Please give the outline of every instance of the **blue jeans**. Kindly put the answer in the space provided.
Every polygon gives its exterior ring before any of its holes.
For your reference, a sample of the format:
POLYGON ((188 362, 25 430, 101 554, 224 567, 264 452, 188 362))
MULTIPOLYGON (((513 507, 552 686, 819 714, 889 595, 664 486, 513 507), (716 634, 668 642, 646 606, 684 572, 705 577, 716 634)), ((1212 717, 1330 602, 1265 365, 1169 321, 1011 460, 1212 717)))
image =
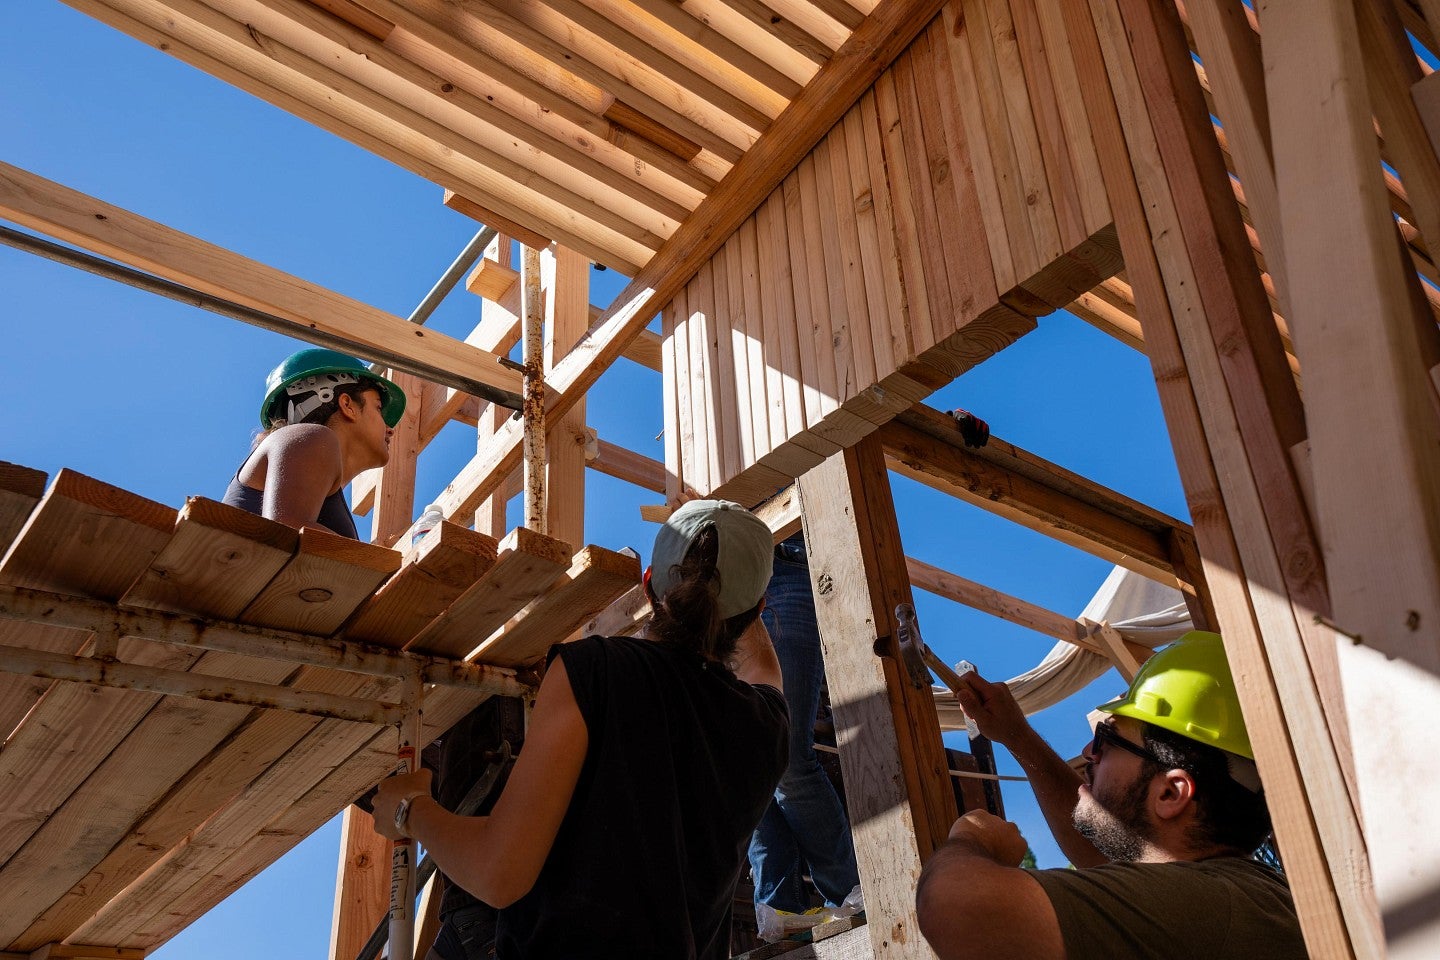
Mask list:
POLYGON ((777 547, 763 618, 772 638, 782 667, 784 692, 790 715, 789 764, 751 840, 749 855, 754 881, 756 903, 791 912, 803 912, 809 905, 803 879, 803 866, 808 864, 814 884, 829 906, 841 903, 859 881, 849 823, 834 788, 818 762, 813 745, 813 726, 819 701, 823 670, 820 641, 803 538, 799 533, 777 547))

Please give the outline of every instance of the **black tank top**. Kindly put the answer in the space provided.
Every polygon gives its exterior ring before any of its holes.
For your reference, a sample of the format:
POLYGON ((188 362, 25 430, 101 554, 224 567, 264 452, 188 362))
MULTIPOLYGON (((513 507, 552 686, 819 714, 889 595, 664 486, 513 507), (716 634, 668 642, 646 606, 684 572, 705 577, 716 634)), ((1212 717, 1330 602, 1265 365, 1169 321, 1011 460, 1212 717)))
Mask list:
MULTIPOLYGON (((342 488, 326 497, 315 521, 336 534, 358 540, 360 539, 342 488)), ((226 504, 235 506, 257 515, 263 515, 264 492, 247 486, 238 477, 249 457, 247 457, 230 482, 222 500, 226 504)))

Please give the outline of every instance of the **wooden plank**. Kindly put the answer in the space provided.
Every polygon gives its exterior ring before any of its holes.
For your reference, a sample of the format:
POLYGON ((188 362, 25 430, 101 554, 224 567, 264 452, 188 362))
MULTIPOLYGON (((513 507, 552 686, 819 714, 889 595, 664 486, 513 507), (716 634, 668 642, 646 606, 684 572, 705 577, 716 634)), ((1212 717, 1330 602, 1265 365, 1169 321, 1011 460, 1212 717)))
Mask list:
POLYGON ((451 189, 446 189, 443 195, 443 202, 446 207, 464 215, 482 224, 496 228, 509 237, 535 249, 543 249, 555 241, 530 227, 516 222, 451 189))
POLYGON ((212 617, 237 621, 245 607, 291 559, 299 545, 299 533, 292 528, 230 505, 192 496, 181 510, 171 538, 145 571, 119 601, 122 608, 153 609, 212 617))
POLYGON ((334 911, 329 946, 329 960, 353 960, 389 909, 390 860, 391 842, 376 832, 374 817, 352 804, 345 809, 342 827, 334 911))
POLYGON ((1027 476, 999 463, 976 456, 958 443, 950 446, 902 422, 896 421, 879 429, 881 440, 897 472, 947 492, 977 506, 1158 581, 1174 585, 1167 543, 1161 533, 1120 515, 1121 498, 1112 494, 1096 503, 1027 476))
POLYGON ((682 430, 682 438, 688 437, 691 448, 690 455, 685 462, 690 471, 687 475, 687 483, 698 493, 708 493, 719 479, 711 476, 712 429, 714 421, 709 412, 710 382, 706 375, 707 342, 713 307, 708 291, 704 289, 698 273, 686 288, 683 301, 686 321, 687 362, 683 365, 688 377, 682 394, 689 401, 691 433, 687 434, 682 430))
POLYGON ((665 491, 667 503, 678 503, 683 486, 684 472, 681 445, 678 408, 681 395, 679 386, 678 345, 675 335, 675 306, 673 302, 666 305, 662 315, 663 344, 662 363, 662 385, 663 427, 666 473, 666 487, 665 491))
POLYGON ((1086 228, 1065 130, 1060 117, 1058 96, 1052 81, 1048 51, 1042 34, 1035 0, 1001 0, 996 6, 1007 5, 1014 33, 1016 50, 1042 162, 1057 229, 1058 250, 1069 250, 1085 241, 1091 232, 1086 228))
POLYGON ((510 666, 525 665, 541 658, 552 645, 567 636, 639 582, 641 571, 638 558, 590 545, 575 556, 568 570, 515 623, 481 645, 474 658, 482 662, 510 666))
POLYGON ((1440 758, 1424 738, 1403 736, 1421 708, 1412 698, 1434 701, 1440 669, 1436 646, 1424 626, 1440 620, 1440 516, 1433 493, 1440 485, 1436 411, 1424 361, 1433 356, 1434 324, 1417 324, 1415 278, 1401 258, 1379 174, 1379 154, 1371 129, 1371 97, 1354 6, 1323 1, 1302 18, 1285 10, 1261 9, 1264 60, 1297 353, 1307 378, 1305 397, 1317 519, 1325 554, 1334 620, 1363 643, 1337 643, 1345 704, 1325 703, 1332 724, 1349 718, 1366 845, 1378 904, 1345 888, 1340 905, 1357 955, 1373 952, 1407 960, 1432 952, 1440 929, 1434 909, 1423 906, 1437 885, 1435 813, 1405 796, 1386 771, 1401 768, 1420 777, 1435 776, 1440 758), (1373 379, 1362 408, 1343 409, 1340 398, 1373 379), (1330 85, 1334 93, 1323 100, 1301 98, 1315 83, 1330 85), (1317 121, 1331 138, 1323 153, 1315 155, 1317 121), (1343 278, 1325 260, 1338 256, 1348 267, 1343 278), (1376 919, 1383 921, 1383 946, 1371 939, 1376 919), (1342 432, 1361 433, 1342 445, 1342 432))
POLYGON ((500 365, 498 359, 437 332, 415 327, 392 315, 47 180, 7 164, 0 164, 0 211, 15 222, 140 269, 272 315, 292 325, 303 340, 305 331, 317 330, 355 343, 359 352, 379 350, 511 392, 519 393, 520 375, 500 365))
MULTIPOLYGON (((172 697, 146 698, 155 704, 141 722, 115 743, 114 733, 89 729, 84 713, 64 718, 64 723, 80 725, 76 732, 104 740, 97 748, 114 748, 0 869, 0 882, 11 892, 0 920, 0 942, 33 945, 39 939, 67 935, 53 928, 38 936, 26 930, 45 912, 68 896, 84 896, 86 877, 102 863, 152 807, 212 752, 251 712, 249 707, 172 697)), ((279 684, 295 669, 290 664, 209 652, 195 664, 196 669, 216 676, 279 684)), ((106 727, 123 719, 113 712, 105 715, 106 727)), ((89 747, 78 744, 66 763, 79 760, 78 751, 89 747)))
POLYGON ((315 527, 301 529, 297 553, 260 593, 245 608, 239 620, 251 624, 327 636, 336 631, 365 599, 388 577, 399 569, 403 557, 396 551, 349 539, 315 527))
POLYGON ((1069 152, 1082 212, 1085 236, 1093 235, 1111 222, 1112 218, 1084 100, 1079 85, 1079 77, 1059 6, 1051 3, 1035 3, 1033 7, 1043 39, 1045 56, 1051 71, 1051 84, 1069 152))
POLYGON ((713 399, 716 403, 717 423, 716 442, 720 459, 719 476, 727 479, 739 473, 745 466, 742 432, 748 431, 748 424, 742 423, 737 394, 737 384, 739 372, 736 368, 735 335, 732 324, 727 262, 723 246, 707 265, 713 302, 715 362, 713 399))
MULTIPOLYGON (((585 526, 585 445, 587 441, 585 403, 583 399, 557 420, 546 423, 546 505, 547 531, 556 538, 569 542, 583 542, 585 526)), ((544 356, 545 370, 549 371, 586 331, 589 321, 590 260, 583 255, 566 247, 560 246, 543 253, 544 274, 549 280, 545 298, 545 333, 544 356)))
POLYGON ((0 583, 111 600, 118 599, 149 565, 172 534, 176 512, 156 502, 64 468, 56 476, 26 524, 0 562, 0 583))
POLYGON ((895 372, 897 361, 891 334, 892 314, 900 312, 898 273, 887 274, 887 263, 893 265, 894 260, 881 249, 894 238, 889 235, 883 236, 876 210, 876 194, 884 195, 883 162, 879 171, 883 176, 877 180, 872 178, 874 172, 868 155, 867 124, 861 113, 866 97, 846 115, 841 125, 845 135, 846 153, 845 160, 849 167, 850 194, 859 245, 859 264, 867 305, 866 339, 873 364, 875 383, 895 372))
POLYGON ((913 586, 982 611, 1050 637, 1081 646, 1094 652, 1099 652, 1093 642, 1086 642, 1084 633, 1076 620, 941 569, 912 557, 905 559, 907 573, 913 586))
MULTIPOLYGON (((866 384, 860 384, 854 365, 855 359, 851 331, 857 320, 851 314, 862 306, 863 290, 855 294, 860 285, 858 278, 848 275, 839 221, 844 214, 839 205, 831 156, 835 142, 832 135, 818 143, 814 152, 814 177, 817 193, 820 236, 828 294, 830 337, 822 345, 821 363, 825 362, 825 352, 832 352, 830 362, 834 370, 834 397, 837 403, 844 403, 866 384)), ((812 251, 812 255, 821 260, 820 255, 812 251)))
POLYGON ((834 334, 833 302, 827 262, 823 254, 825 235, 820 209, 817 163, 816 155, 812 153, 804 158, 794 172, 798 188, 804 251, 805 277, 809 285, 809 297, 814 335, 806 349, 813 347, 814 376, 813 381, 817 394, 817 411, 806 418, 813 430, 840 405, 841 399, 836 369, 832 356, 834 334))
POLYGON ((695 489, 699 467, 695 461, 697 451, 693 401, 694 377, 690 370, 691 353, 689 344, 691 325, 688 303, 688 289, 679 292, 669 308, 674 312, 670 336, 674 343, 676 410, 680 496, 695 489))
POLYGON ((0 460, 0 557, 4 554, 23 527, 30 514, 43 495, 47 478, 45 472, 0 460))
POLYGON ((770 429, 768 386, 763 344, 763 320, 759 279, 761 268, 759 261, 756 225, 753 216, 740 226, 730 260, 733 321, 743 339, 737 342, 737 349, 743 345, 743 363, 747 371, 750 419, 754 462, 764 461, 784 437, 772 437, 770 429), (740 283, 740 309, 735 311, 734 278, 738 275, 740 283))
POLYGON ((878 442, 867 440, 827 460, 798 481, 819 625, 826 652, 825 671, 834 706, 841 765, 847 783, 857 862, 866 896, 867 927, 875 957, 926 957, 931 954, 915 923, 913 893, 922 863, 943 841, 957 813, 929 689, 917 690, 909 681, 896 645, 894 607, 911 599, 888 480, 878 442))
POLYGON ((884 307, 882 313, 888 321, 872 331, 878 358, 884 350, 884 369, 898 369, 915 354, 912 332, 912 309, 906 294, 896 218, 887 177, 887 169, 882 135, 874 91, 869 91, 861 100, 857 109, 847 115, 847 124, 854 116, 856 129, 849 142, 863 147, 863 154, 855 154, 853 162, 864 163, 869 189, 868 200, 875 222, 875 237, 884 307))
POLYGON ((694 285, 701 300, 705 305, 705 318, 703 329, 702 373, 705 381, 706 399, 706 429, 709 439, 707 446, 707 471, 712 489, 724 478, 723 449, 727 441, 726 430, 734 427, 726 423, 723 408, 727 391, 733 393, 733 380, 720 364, 720 340, 729 341, 729 332, 722 324, 718 315, 714 273, 710 264, 706 264, 697 275, 694 285))
POLYGON ((799 173, 798 169, 785 179, 781 189, 782 193, 787 264, 791 285, 790 298, 795 311, 793 330, 796 341, 797 364, 796 368, 802 396, 801 418, 808 429, 821 421, 822 400, 817 384, 817 361, 816 352, 818 323, 812 303, 812 289, 815 285, 813 276, 814 268, 807 255, 799 173))
POLYGON ((650 604, 642 584, 632 587, 572 634, 571 639, 594 635, 611 636, 634 635, 647 623, 651 612, 650 604))
POLYGON ((46 945, 30 952, 30 960, 140 960, 146 953, 142 950, 83 944, 64 944, 57 943, 46 945))
POLYGON ((569 545, 522 527, 511 531, 499 544, 496 563, 450 607, 446 613, 418 635, 407 648, 419 652, 462 658, 474 651, 486 638, 552 584, 569 566, 572 552, 569 545))
POLYGON ((443 521, 425 535, 414 549, 406 554, 400 570, 362 605, 343 630, 344 638, 398 649, 402 649, 488 571, 496 559, 498 546, 493 537, 443 521))
MULTIPOLYGON (((757 213, 757 240, 761 264, 769 265, 761 272, 762 301, 765 317, 765 339, 771 372, 769 381, 772 406, 778 403, 783 436, 797 440, 806 428, 799 356, 799 345, 783 191, 777 189, 757 213)), ((816 452, 822 457, 838 450, 831 444, 816 452)), ((801 445, 812 447, 813 441, 801 445)))
MULTIPOLYGON (((848 352, 843 358, 837 351, 837 371, 848 369, 853 380, 852 396, 878 381, 876 361, 871 335, 871 320, 864 273, 861 260, 861 250, 849 164, 847 131, 842 120, 827 137, 830 182, 835 206, 844 293, 847 300, 848 320, 845 326, 845 343, 836 349, 848 352)), ((816 167, 821 176, 823 203, 824 165, 816 167)))
MULTIPOLYGON (((278 816, 293 808, 312 786, 324 780, 337 762, 377 736, 372 726, 327 719, 316 724, 308 734, 267 767, 198 827, 192 822, 187 841, 168 849, 157 865, 130 884, 78 927, 73 936, 144 948, 153 946, 163 934, 172 934, 196 915, 187 912, 182 897, 191 897, 211 884, 228 886, 228 879, 219 869, 237 848, 253 849, 252 838, 282 836, 273 825, 278 816)), ((365 788, 362 784, 345 798, 336 798, 323 819, 333 816, 365 788)), ((359 691, 377 691, 384 688, 384 680, 361 681, 359 691)), ((387 728, 386 734, 394 744, 394 728, 387 728)), ((300 834, 287 837, 292 844, 302 838, 300 834)))
POLYGON ((954 80, 938 45, 944 42, 941 22, 936 23, 916 41, 914 87, 919 107, 918 122, 923 134, 936 209, 937 227, 950 290, 951 313, 935 326, 939 340, 968 322, 996 300, 1007 288, 998 285, 991 249, 993 244, 978 227, 982 219, 971 158, 972 150, 962 135, 954 80))
MULTIPOLYGON (((401 108, 379 107, 381 113, 401 120, 408 109, 454 133, 496 172, 519 184, 532 184, 519 171, 528 169, 537 187, 542 179, 555 187, 555 195, 600 204, 610 212, 590 218, 638 241, 648 232, 655 238, 668 234, 690 209, 572 145, 573 139, 555 136, 496 106, 485 91, 473 91, 395 52, 361 30, 342 25, 300 0, 214 0, 213 7, 300 55, 332 68, 336 74, 388 99, 401 108)), ((303 62, 295 68, 304 75, 312 72, 303 62)), ((271 56, 289 64, 289 58, 269 50, 271 56)), ((578 212, 585 204, 569 204, 578 212)))
MULTIPOLYGON (((425 382, 402 371, 390 370, 387 374, 405 394, 408 400, 404 414, 393 430, 389 444, 389 459, 378 472, 376 491, 377 502, 372 523, 371 543, 391 548, 409 529, 417 513, 414 494, 417 458, 420 450, 420 424, 424 403, 425 382)), ((428 387, 437 391, 445 388, 432 384, 428 387)))
MULTIPOLYGON (((1147 203, 1170 203, 1162 189, 1142 199, 1137 173, 1147 187, 1156 186, 1152 170, 1159 166, 1152 133, 1130 120, 1142 95, 1120 69, 1111 78, 1106 63, 1129 63, 1107 6, 1066 3, 1064 13, 1126 262, 1171 434, 1214 601, 1254 743, 1307 941, 1326 955, 1352 956, 1335 889, 1363 889, 1364 879, 1331 874, 1363 861, 1359 843, 1337 836, 1341 818, 1315 817, 1310 803, 1331 795, 1341 778, 1290 609, 1283 599, 1283 577, 1259 547, 1266 522, 1233 421, 1219 415, 1229 401, 1214 390, 1222 377, 1202 352, 1195 357, 1209 368, 1191 373, 1180 347, 1159 258, 1163 250, 1167 265, 1188 264, 1184 254, 1172 248, 1179 239, 1172 214, 1153 234, 1146 220, 1147 203), (1105 18, 1106 50, 1115 49, 1113 61, 1103 55, 1092 15, 1105 18), (1202 422, 1201 410, 1213 412, 1202 422)), ((1170 289, 1177 295, 1194 288, 1193 278, 1180 278, 1170 289)))
POLYGON ((470 292, 487 300, 504 303, 508 293, 519 283, 519 273, 510 266, 508 262, 502 263, 497 259, 487 256, 482 259, 465 279, 464 286, 470 292))
POLYGON ((589 460, 588 466, 602 473, 658 493, 665 493, 667 473, 664 464, 599 438, 594 459, 589 460))

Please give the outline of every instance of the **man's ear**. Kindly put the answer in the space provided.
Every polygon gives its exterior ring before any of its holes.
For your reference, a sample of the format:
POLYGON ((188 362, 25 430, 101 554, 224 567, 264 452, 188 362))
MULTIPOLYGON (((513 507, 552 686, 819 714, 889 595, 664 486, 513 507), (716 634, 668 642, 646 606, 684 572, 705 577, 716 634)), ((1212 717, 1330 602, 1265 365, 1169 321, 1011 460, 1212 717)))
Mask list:
POLYGON ((1155 815, 1161 819, 1172 819, 1179 816, 1194 805, 1196 798, 1196 786, 1192 775, 1186 770, 1179 768, 1173 768, 1163 772, 1155 782, 1156 786, 1152 792, 1152 802, 1155 815))

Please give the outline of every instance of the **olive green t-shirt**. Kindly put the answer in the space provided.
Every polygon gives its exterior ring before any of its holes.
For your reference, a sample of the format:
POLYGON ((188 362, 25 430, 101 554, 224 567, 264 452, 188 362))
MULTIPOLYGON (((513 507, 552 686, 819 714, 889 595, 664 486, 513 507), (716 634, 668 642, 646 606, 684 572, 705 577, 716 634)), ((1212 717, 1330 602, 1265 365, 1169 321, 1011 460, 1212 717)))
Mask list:
POLYGON ((1068 960, 1301 960, 1307 957, 1290 891, 1276 871, 1253 861, 1236 857, 1224 857, 1201 861, 1154 864, 1117 863, 1077 870, 1053 869, 1033 872, 1057 913, 1068 960))

